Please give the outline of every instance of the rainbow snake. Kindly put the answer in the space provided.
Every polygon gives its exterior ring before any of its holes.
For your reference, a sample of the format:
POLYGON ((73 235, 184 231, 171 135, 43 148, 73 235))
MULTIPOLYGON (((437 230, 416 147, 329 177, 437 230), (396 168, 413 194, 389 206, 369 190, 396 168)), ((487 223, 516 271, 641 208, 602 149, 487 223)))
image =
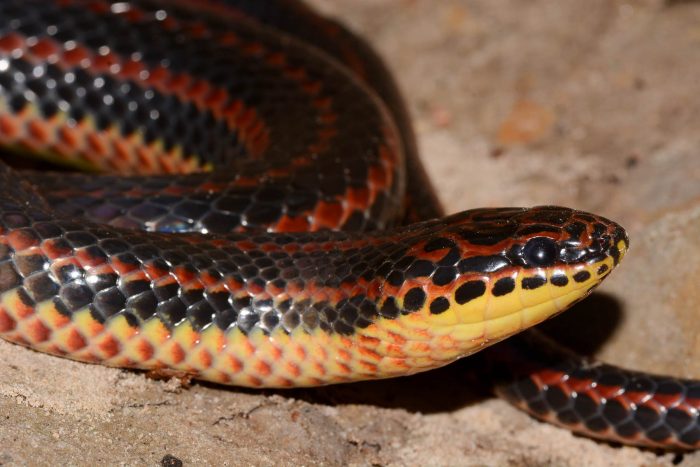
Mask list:
MULTIPOLYGON (((438 367, 480 350, 553 316, 587 296, 620 262, 629 244, 623 228, 602 217, 561 207, 476 209, 444 217, 418 160, 411 127, 397 88, 377 55, 360 38, 294 0, 128 0, 0 0, 0 140, 7 162, 0 162, 0 336, 9 341, 63 357, 113 366, 175 372, 218 383, 254 387, 311 386, 405 375, 438 367), (26 170, 26 155, 83 172, 26 170)), ((498 392, 533 415, 590 436, 646 446, 687 449, 700 447, 700 383, 643 374, 583 360, 533 335, 509 341, 493 357, 495 367, 508 376, 497 384, 498 392)))

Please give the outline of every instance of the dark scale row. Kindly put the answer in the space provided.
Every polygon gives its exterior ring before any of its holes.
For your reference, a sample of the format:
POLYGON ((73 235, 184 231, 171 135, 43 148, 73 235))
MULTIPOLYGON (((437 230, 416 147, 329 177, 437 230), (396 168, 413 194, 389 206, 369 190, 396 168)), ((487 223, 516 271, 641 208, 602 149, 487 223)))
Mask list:
MULTIPOLYGON (((275 224, 283 214, 293 218, 300 217, 306 219, 323 197, 317 190, 294 184, 280 187, 277 180, 268 180, 251 187, 235 186, 235 178, 225 172, 177 177, 154 177, 164 181, 166 191, 183 193, 175 195, 163 195, 161 189, 149 187, 147 181, 153 182, 153 178, 145 179, 136 196, 132 188, 141 177, 133 177, 126 181, 114 176, 90 176, 70 175, 61 180, 41 174, 31 174, 32 183, 46 190, 48 202, 68 216, 78 216, 117 227, 165 232, 187 232, 228 233, 241 228, 255 229, 275 224), (209 184, 221 185, 234 185, 215 192, 208 189, 209 184), (198 183, 198 187, 184 188, 185 183, 198 183), (279 201, 286 200, 286 204, 279 201)), ((372 213, 355 209, 343 226, 343 230, 354 231, 375 230, 378 225, 372 218, 372 213)), ((376 207, 385 205, 381 195, 376 207)), ((243 169, 244 173, 252 174, 252 170, 243 169)))
POLYGON ((179 146, 185 155, 203 157, 207 159, 227 160, 239 157, 245 153, 245 148, 241 145, 237 131, 228 127, 224 121, 216 119, 211 112, 198 110, 193 103, 184 103, 174 96, 161 94, 153 89, 144 87, 132 82, 119 81, 110 76, 102 74, 95 75, 79 68, 67 70, 56 64, 34 64, 23 58, 7 58, 11 64, 0 73, 0 91, 14 113, 19 114, 30 104, 35 106, 47 121, 61 111, 77 125, 89 116, 99 131, 115 128, 126 138, 138 131, 144 137, 145 143, 150 144, 157 140, 162 141, 167 151, 179 146))

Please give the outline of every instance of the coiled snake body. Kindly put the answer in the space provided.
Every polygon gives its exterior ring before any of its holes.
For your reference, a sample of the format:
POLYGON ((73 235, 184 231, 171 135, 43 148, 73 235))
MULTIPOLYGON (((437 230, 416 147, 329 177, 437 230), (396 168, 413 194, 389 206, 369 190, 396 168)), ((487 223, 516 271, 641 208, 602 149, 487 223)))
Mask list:
MULTIPOLYGON (((477 209, 434 220, 441 213, 416 157, 412 133, 399 94, 380 60, 359 38, 295 1, 83 0, 0 0, 0 143, 8 160, 17 166, 27 154, 93 173, 18 171, 0 162, 0 336, 7 340, 72 359, 121 367, 176 371, 219 383, 258 387, 308 386, 409 374, 443 365, 538 323, 585 297, 620 261, 629 245, 623 228, 603 217, 559 207, 477 209)), ((588 366, 556 349, 534 359, 526 349, 501 360, 522 377, 500 387, 504 395, 539 416, 595 436, 641 444, 688 448, 699 445, 697 383, 631 373, 611 367, 588 366)))

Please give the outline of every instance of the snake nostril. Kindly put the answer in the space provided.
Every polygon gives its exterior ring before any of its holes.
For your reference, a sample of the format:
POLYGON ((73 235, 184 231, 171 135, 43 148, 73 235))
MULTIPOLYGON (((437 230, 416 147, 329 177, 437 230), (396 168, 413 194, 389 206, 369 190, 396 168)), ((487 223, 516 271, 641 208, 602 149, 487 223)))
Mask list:
POLYGON ((604 250, 608 249, 611 244, 611 237, 608 235, 604 235, 595 240, 595 244, 600 251, 604 251, 604 250))

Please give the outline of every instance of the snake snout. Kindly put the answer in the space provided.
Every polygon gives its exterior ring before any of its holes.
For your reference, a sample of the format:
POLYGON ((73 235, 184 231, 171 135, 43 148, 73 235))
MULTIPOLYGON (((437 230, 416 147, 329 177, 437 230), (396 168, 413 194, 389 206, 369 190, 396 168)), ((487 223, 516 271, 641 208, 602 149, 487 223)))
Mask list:
POLYGON ((629 247, 629 239, 625 229, 615 222, 603 217, 585 213, 582 215, 587 221, 589 217, 594 219, 588 221, 588 229, 590 240, 590 245, 588 246, 589 254, 586 259, 590 262, 600 261, 606 258, 612 258, 615 267, 618 264, 626 252, 629 247))

